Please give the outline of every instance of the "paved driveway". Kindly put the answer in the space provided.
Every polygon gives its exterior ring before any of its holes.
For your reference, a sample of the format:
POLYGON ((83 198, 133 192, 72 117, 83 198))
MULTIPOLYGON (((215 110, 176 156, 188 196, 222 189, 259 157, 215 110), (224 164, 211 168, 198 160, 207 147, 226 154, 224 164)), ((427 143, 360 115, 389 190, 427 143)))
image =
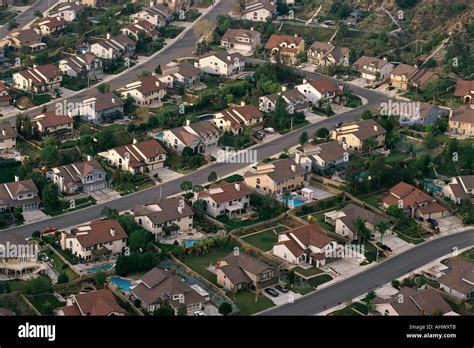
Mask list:
POLYGON ((298 293, 294 293, 293 291, 290 291, 286 293, 282 293, 278 291, 279 295, 278 297, 274 297, 270 295, 265 292, 262 293, 273 302, 277 306, 286 304, 291 303, 303 296, 302 295, 298 293))
POLYGON ((40 221, 45 220, 50 218, 50 216, 49 216, 44 213, 39 209, 34 209, 32 210, 24 210, 22 214, 26 224, 40 221))
POLYGON ((183 176, 184 175, 176 172, 175 172, 168 168, 164 167, 157 169, 150 172, 150 176, 154 177, 153 176, 154 174, 158 174, 158 178, 163 182, 167 182, 183 176))
MULTIPOLYGON (((405 241, 400 238, 395 234, 387 234, 385 235, 384 235, 382 240, 384 245, 386 245, 391 248, 394 254, 398 254, 409 249, 415 245, 405 241)), ((378 242, 380 239, 379 235, 376 239, 378 242)))
POLYGON ((444 235, 456 232, 460 229, 465 227, 462 222, 461 219, 454 215, 446 217, 437 219, 436 220, 439 225, 440 234, 444 235))
POLYGON ((97 201, 97 204, 99 204, 120 198, 120 194, 110 188, 105 188, 107 189, 98 190, 92 193, 91 192, 91 196, 97 201))

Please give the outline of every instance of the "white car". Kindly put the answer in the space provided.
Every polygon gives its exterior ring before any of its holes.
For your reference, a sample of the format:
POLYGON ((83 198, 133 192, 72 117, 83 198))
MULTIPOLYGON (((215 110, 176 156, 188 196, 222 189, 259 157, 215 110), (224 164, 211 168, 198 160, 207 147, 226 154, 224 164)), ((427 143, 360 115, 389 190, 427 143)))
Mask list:
POLYGON ((200 310, 195 312, 194 311, 194 316, 207 316, 207 314, 200 310))

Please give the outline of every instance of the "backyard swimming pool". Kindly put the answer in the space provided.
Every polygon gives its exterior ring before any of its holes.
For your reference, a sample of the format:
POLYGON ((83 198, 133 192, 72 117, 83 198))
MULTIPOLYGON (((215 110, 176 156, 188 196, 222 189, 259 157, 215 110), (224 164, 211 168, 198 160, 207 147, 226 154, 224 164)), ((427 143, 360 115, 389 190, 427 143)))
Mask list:
POLYGON ((193 246, 196 243, 200 241, 198 240, 184 240, 183 243, 185 248, 189 248, 193 246))
POLYGON ((212 114, 208 114, 204 115, 198 116, 199 120, 202 121, 207 121, 212 120, 216 117, 212 114))
POLYGON ((288 202, 288 206, 295 207, 297 207, 305 204, 305 201, 302 200, 298 198, 293 198, 295 199, 290 199, 288 202))
POLYGON ((90 267, 92 268, 87 269, 87 273, 96 273, 106 271, 111 269, 112 267, 112 265, 110 264, 103 264, 105 265, 90 267))
POLYGON ((162 132, 160 132, 156 134, 155 137, 155 138, 159 140, 163 140, 164 136, 164 133, 162 132))
POLYGON ((131 282, 130 280, 118 277, 112 277, 111 280, 117 287, 126 292, 127 292, 130 290, 131 282))

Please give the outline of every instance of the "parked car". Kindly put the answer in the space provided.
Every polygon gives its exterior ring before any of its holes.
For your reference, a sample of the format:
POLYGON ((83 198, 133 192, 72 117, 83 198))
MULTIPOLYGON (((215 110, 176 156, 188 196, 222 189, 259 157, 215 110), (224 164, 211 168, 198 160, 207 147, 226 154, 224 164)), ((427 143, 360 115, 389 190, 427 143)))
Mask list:
POLYGON ((279 284, 274 287, 279 291, 283 293, 285 293, 289 292, 289 290, 285 285, 281 285, 279 284))
POLYGON ((194 312, 194 316, 207 316, 206 313, 202 312, 204 311, 199 310, 194 312))
POLYGON ((439 223, 434 219, 429 218, 428 220, 427 218, 427 222, 429 223, 431 228, 433 229, 437 229, 439 225, 439 223))
POLYGON ((340 128, 343 124, 343 122, 338 122, 340 123, 335 124, 335 128, 340 128))
POLYGON ((279 294, 275 289, 271 288, 266 288, 264 291, 268 294, 273 297, 278 297, 279 295, 279 294))
POLYGON ((386 91, 391 91, 395 89, 396 88, 390 85, 386 88, 386 91))
POLYGON ((265 136, 265 133, 261 131, 256 131, 253 136, 257 139, 259 140, 263 140, 265 136))

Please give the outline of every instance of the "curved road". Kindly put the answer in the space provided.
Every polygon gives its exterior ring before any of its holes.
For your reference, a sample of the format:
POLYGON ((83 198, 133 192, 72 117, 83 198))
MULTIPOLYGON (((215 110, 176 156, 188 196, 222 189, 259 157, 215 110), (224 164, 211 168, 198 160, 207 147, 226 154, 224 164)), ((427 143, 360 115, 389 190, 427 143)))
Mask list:
POLYGON ((454 247, 460 249, 474 245, 474 228, 467 231, 435 239, 418 245, 400 254, 390 258, 371 268, 363 272, 341 281, 333 285, 310 294, 298 300, 291 304, 287 304, 261 313, 261 315, 314 315, 328 309, 350 300, 406 274, 429 263, 434 260, 450 253, 454 247))

